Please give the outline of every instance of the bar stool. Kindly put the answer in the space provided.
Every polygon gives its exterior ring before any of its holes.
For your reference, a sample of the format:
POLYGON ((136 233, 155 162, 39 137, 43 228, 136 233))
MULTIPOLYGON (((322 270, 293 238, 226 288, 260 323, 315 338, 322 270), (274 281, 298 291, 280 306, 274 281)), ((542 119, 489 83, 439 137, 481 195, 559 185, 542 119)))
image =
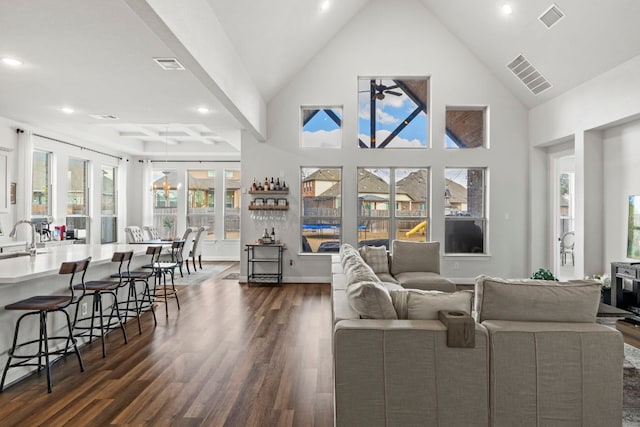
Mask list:
POLYGON ((174 283, 175 269, 179 267, 185 240, 180 240, 172 242, 171 249, 171 261, 165 262, 157 260, 151 264, 156 280, 154 296, 155 298, 159 298, 165 303, 165 314, 168 318, 168 299, 175 299, 176 301, 178 310, 180 310, 180 306, 177 291, 174 283), (171 279, 171 286, 167 286, 166 275, 170 273, 171 279))
POLYGON ((50 356, 55 355, 65 356, 72 347, 76 355, 79 363, 81 372, 84 371, 84 365, 74 337, 72 327, 69 316, 65 308, 74 302, 74 279, 77 274, 81 274, 83 282, 91 257, 84 260, 62 263, 59 270, 60 275, 70 275, 69 285, 70 295, 58 295, 36 296, 5 306, 6 310, 30 311, 19 317, 16 323, 12 348, 8 352, 8 358, 0 384, 0 392, 4 390, 4 385, 8 369, 12 367, 29 366, 37 366, 39 372, 42 367, 46 368, 48 394, 52 392, 51 365, 50 356), (39 315, 39 338, 18 343, 19 328, 23 319, 32 315, 39 315), (65 315, 68 331, 68 336, 48 336, 47 325, 48 314, 61 311, 65 315), (19 348, 38 343, 38 352, 31 354, 17 354, 19 348), (59 340, 66 340, 64 348, 56 350, 49 350, 49 342, 59 340), (12 359, 22 359, 17 362, 11 363, 12 359), (38 363, 31 360, 38 358, 38 363), (45 360, 44 366, 42 362, 43 356, 45 360))
MULTIPOLYGON (((155 325, 157 321, 151 296, 152 294, 149 285, 149 279, 154 275, 154 271, 130 271, 130 265, 133 255, 133 251, 124 252, 124 258, 117 273, 112 274, 110 278, 119 278, 120 287, 128 286, 127 300, 117 303, 121 306, 124 306, 125 316, 125 323, 134 312, 137 319, 139 334, 142 334, 140 316, 143 310, 149 309, 152 313, 155 325), (143 289, 142 294, 138 293, 136 285, 139 282, 143 283, 143 289), (130 307, 132 302, 135 310, 130 307)), ((156 256, 159 256, 162 246, 149 246, 146 253, 151 255, 152 264, 156 256)))
MULTIPOLYGON (((73 325, 74 330, 79 330, 84 332, 74 334, 77 337, 89 337, 89 344, 93 339, 95 329, 99 329, 101 341, 103 357, 106 357, 105 335, 112 330, 120 328, 122 332, 125 344, 128 343, 126 331, 121 317, 117 298, 116 291, 122 284, 123 280, 122 278, 118 281, 111 281, 103 280, 83 282, 74 286, 74 290, 81 290, 82 294, 78 300, 76 307, 73 325), (90 316, 78 317, 81 301, 86 297, 92 297, 93 301, 93 308, 90 316), (111 311, 107 317, 103 310, 103 295, 109 295, 112 299, 111 311), (99 326, 95 325, 96 316, 98 318, 99 326), (90 321, 89 325, 85 324, 90 321)), ((112 257, 111 262, 119 262, 119 271, 121 271, 129 253, 125 252, 115 252, 112 257)))

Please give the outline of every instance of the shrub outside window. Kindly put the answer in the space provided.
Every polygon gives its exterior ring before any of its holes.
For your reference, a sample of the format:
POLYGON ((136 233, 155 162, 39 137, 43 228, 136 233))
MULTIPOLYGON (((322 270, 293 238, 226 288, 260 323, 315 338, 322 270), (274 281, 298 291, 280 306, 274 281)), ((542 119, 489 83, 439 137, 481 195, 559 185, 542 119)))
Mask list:
POLYGON ((106 165, 102 165, 101 202, 101 244, 117 242, 117 167, 106 165))

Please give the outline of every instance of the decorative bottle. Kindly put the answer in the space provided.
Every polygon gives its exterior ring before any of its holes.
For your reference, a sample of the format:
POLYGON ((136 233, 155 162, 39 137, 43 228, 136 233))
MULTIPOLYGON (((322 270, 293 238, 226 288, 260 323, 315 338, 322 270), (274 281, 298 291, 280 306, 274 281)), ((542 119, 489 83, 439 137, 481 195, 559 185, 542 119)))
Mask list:
POLYGON ((265 180, 263 186, 264 191, 268 191, 269 189, 269 182, 267 177, 265 177, 265 180))
POLYGON ((282 188, 279 178, 277 178, 275 185, 275 189, 279 191, 283 189, 282 188))
POLYGON ((271 242, 275 244, 276 242, 276 238, 274 229, 272 226, 271 235, 270 233, 271 241, 271 242))
POLYGON ((269 184, 269 190, 274 191, 275 189, 275 183, 273 179, 273 177, 271 177, 271 180, 269 184))

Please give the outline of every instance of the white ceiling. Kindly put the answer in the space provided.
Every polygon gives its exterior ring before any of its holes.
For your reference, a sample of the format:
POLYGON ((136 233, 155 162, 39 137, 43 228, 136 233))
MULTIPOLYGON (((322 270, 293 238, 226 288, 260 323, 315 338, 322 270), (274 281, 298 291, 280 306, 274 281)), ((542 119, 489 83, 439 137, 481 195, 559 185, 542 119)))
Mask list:
MULTIPOLYGON (((176 56, 150 28, 146 16, 140 17, 122 0, 67 0, 60 2, 45 0, 0 0, 0 56, 14 56, 25 63, 19 70, 0 66, 0 116, 81 138, 91 143, 106 144, 131 154, 160 154, 169 151, 188 155, 194 153, 238 153, 240 122, 191 71, 162 71, 152 58, 176 56), (113 121, 94 119, 89 114, 111 114, 120 118, 113 121), (66 105, 77 109, 74 115, 63 115, 58 109, 66 105), (205 116, 195 112, 198 106, 207 106, 213 111, 205 116)), ((528 107, 535 106, 572 88, 631 58, 640 54, 640 0, 557 0, 556 4, 567 16, 549 31, 537 19, 553 2, 542 0, 334 0, 327 11, 320 12, 320 0, 206 0, 216 15, 238 55, 265 101, 269 101, 354 16, 371 1, 394 1, 400 12, 392 19, 402 19, 403 3, 420 1, 455 35, 528 107), (537 96, 532 95, 505 66, 519 54, 523 54, 552 84, 552 88, 537 96), (500 5, 509 2, 514 10, 511 16, 500 15, 500 5)))

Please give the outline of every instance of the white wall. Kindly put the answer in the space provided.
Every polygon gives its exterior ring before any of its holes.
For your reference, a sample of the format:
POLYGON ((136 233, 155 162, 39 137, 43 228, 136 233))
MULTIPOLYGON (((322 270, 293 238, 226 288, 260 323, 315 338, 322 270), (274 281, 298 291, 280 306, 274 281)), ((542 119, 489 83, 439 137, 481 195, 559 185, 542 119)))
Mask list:
MULTIPOLYGON (((610 262, 624 260, 626 251, 627 196, 638 192, 632 166, 638 159, 632 140, 640 113, 640 55, 554 99, 529 111, 529 135, 533 153, 568 140, 574 141, 576 157, 576 251, 583 254, 584 259, 576 258, 576 277, 609 271, 610 262)), ((530 235, 538 237, 532 240, 531 261, 548 260, 549 239, 553 238, 544 220, 547 216, 546 204, 532 202, 530 235)), ((548 169, 547 159, 543 156, 532 156, 531 167, 531 193, 538 199, 548 190, 540 186, 536 179, 548 169)))
MULTIPOLYGON (((482 273, 513 277, 528 275, 527 221, 528 155, 526 110, 494 77, 418 0, 388 1, 374 0, 340 31, 268 105, 268 141, 262 144, 248 135, 243 136, 242 153, 243 182, 246 189, 254 177, 279 176, 291 184, 290 205, 286 226, 276 231, 287 245, 285 273, 285 281, 309 282, 329 279, 329 260, 327 255, 300 255, 299 220, 300 199, 299 180, 301 166, 343 166, 343 241, 356 244, 357 200, 356 167, 363 166, 431 167, 432 176, 432 239, 444 241, 444 199, 435 196, 444 192, 444 167, 487 166, 490 172, 489 211, 489 257, 448 257, 442 260, 442 273, 450 277, 468 279, 482 273), (363 150, 357 148, 357 76, 426 76, 431 76, 431 148, 426 150, 363 150), (447 105, 489 106, 490 149, 452 151, 444 150, 445 109, 447 105), (343 105, 343 147, 339 150, 318 149, 300 150, 298 143, 300 122, 299 111, 301 105, 343 105), (289 267, 289 259, 295 262, 289 267)), ((254 240, 266 225, 249 221, 249 212, 243 208, 242 233, 244 241, 254 240)), ((246 194, 243 201, 245 208, 250 199, 246 194)))
MULTIPOLYGON (((18 156, 17 151, 17 143, 16 124, 4 118, 0 117, 0 147, 7 150, 0 150, 0 155, 7 156, 7 170, 5 171, 0 169, 0 173, 7 173, 7 187, 12 182, 16 182, 17 171, 16 168, 18 156)), ((0 226, 3 232, 0 238, 0 243, 14 240, 8 236, 12 227, 16 220, 16 205, 11 205, 9 202, 7 211, 0 211, 0 226)), ((8 193, 9 188, 5 189, 8 193)))
POLYGON ((603 173, 604 177, 602 202, 604 213, 604 267, 608 271, 610 262, 631 260, 626 257, 628 213, 628 196, 633 195, 640 195, 640 120, 627 124, 614 127, 605 131, 603 137, 604 150, 603 165, 603 173))

